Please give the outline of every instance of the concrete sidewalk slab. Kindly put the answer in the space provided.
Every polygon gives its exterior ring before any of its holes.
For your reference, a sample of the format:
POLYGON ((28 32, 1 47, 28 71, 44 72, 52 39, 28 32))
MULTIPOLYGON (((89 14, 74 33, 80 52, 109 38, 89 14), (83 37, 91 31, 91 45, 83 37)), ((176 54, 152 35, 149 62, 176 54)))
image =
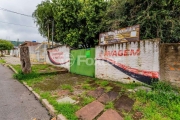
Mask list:
POLYGON ((95 101, 91 103, 82 108, 78 111, 77 110, 76 115, 79 119, 86 120, 92 120, 99 114, 103 111, 104 107, 105 106, 101 103, 97 101, 95 101))
POLYGON ((110 109, 108 110, 101 115, 97 120, 125 120, 114 110, 110 109))
POLYGON ((59 103, 71 103, 72 104, 76 102, 76 101, 72 99, 69 97, 63 97, 65 98, 61 98, 56 101, 59 103))
POLYGON ((115 108, 121 111, 130 112, 134 104, 134 100, 133 100, 127 96, 125 95, 121 96, 115 103, 115 108))
POLYGON ((114 101, 118 96, 119 95, 118 92, 111 91, 107 93, 104 93, 103 95, 98 98, 98 101, 105 104, 109 102, 114 101))
POLYGON ((96 98, 96 99, 102 95, 105 91, 103 88, 96 88, 98 89, 88 92, 88 94, 87 95, 92 97, 96 98))

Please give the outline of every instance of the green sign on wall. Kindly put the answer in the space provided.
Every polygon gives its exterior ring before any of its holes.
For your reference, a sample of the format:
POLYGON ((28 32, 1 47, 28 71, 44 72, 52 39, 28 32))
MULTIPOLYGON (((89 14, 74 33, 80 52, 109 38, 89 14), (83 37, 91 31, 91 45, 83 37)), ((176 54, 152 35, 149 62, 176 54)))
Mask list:
POLYGON ((71 53, 71 61, 70 72, 73 73, 87 76, 94 77, 95 75, 95 63, 94 65, 95 61, 95 48, 91 48, 89 49, 72 50, 71 53))

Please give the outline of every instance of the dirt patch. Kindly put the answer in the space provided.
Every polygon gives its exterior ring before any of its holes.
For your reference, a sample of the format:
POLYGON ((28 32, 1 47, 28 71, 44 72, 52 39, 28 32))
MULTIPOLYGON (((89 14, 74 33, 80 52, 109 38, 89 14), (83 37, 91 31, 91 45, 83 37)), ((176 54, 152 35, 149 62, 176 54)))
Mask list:
POLYGON ((114 86, 112 90, 112 91, 119 92, 121 91, 121 87, 117 86, 114 86))
POLYGON ((70 94, 70 91, 68 90, 59 90, 57 91, 52 93, 53 96, 61 97, 66 96, 70 94))
POLYGON ((120 92, 121 91, 121 87, 116 85, 112 83, 109 83, 108 86, 110 86, 114 89, 111 90, 115 92, 120 92))
POLYGON ((135 112, 133 116, 133 119, 135 120, 139 120, 143 118, 143 113, 141 112, 135 112))
POLYGON ((73 95, 77 96, 81 95, 84 91, 85 90, 79 89, 74 89, 73 94, 73 95))
POLYGON ((38 73, 41 75, 54 74, 61 74, 68 73, 68 70, 66 69, 58 70, 55 69, 51 70, 40 70, 38 73))
POLYGON ((115 100, 115 108, 120 111, 130 112, 134 104, 134 100, 133 100, 127 96, 125 95, 121 96, 116 102, 115 100))
POLYGON ((87 83, 90 84, 90 86, 94 87, 95 88, 101 87, 95 82, 97 81, 94 80, 92 80, 87 83))
POLYGON ((55 90, 59 88, 60 88, 61 85, 66 84, 71 85, 72 87, 77 85, 81 83, 86 80, 87 80, 87 77, 73 74, 69 73, 64 73, 66 74, 61 74, 55 75, 51 78, 47 78, 49 77, 47 76, 46 80, 44 80, 34 85, 35 88, 39 88, 41 90, 46 91, 50 91, 55 90))

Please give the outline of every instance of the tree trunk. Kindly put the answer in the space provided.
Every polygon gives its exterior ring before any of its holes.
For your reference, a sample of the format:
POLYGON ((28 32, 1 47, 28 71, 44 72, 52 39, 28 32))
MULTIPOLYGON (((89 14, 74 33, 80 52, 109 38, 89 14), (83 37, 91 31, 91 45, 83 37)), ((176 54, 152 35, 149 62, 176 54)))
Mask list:
POLYGON ((31 65, 29 53, 29 48, 27 47, 20 47, 20 57, 22 72, 25 74, 31 73, 31 65))

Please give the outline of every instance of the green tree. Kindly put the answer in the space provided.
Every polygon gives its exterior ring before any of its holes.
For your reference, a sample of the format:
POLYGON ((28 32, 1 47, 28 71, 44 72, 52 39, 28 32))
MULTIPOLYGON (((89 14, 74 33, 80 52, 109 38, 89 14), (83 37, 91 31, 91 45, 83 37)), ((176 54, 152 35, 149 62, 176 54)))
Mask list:
POLYGON ((3 51, 6 50, 11 50, 13 48, 13 44, 10 42, 5 40, 1 40, 0 38, 0 46, 1 56, 3 56, 3 51))
POLYGON ((79 39, 85 44, 83 44, 86 48, 93 47, 96 45, 98 45, 99 34, 103 31, 104 25, 102 21, 103 18, 106 12, 107 7, 108 3, 103 0, 86 0, 83 4, 82 10, 79 12, 78 17, 80 38, 79 39))
POLYGON ((47 37, 49 40, 48 35, 48 26, 49 28, 49 33, 51 36, 51 31, 50 33, 51 29, 52 31, 51 22, 53 19, 54 18, 52 8, 52 2, 51 4, 50 0, 44 0, 46 1, 42 1, 40 5, 39 3, 37 6, 37 9, 33 12, 32 16, 36 19, 35 20, 36 25, 40 28, 38 29, 40 34, 44 37, 47 37))
POLYGON ((140 34, 140 38, 142 39, 157 38, 157 37, 162 39, 162 42, 172 42, 172 43, 176 42, 180 42, 180 16, 179 18, 180 12, 180 1, 178 0, 112 0, 110 5, 108 7, 107 13, 104 19, 106 19, 103 21, 110 21, 109 24, 106 24, 108 28, 112 29, 117 28, 116 25, 120 28, 130 26, 137 24, 140 24, 141 28, 140 34), (116 24, 114 28, 113 24, 116 24))
POLYGON ((103 28, 102 21, 101 23, 103 17, 106 10, 107 3, 103 0, 52 0, 52 3, 48 0, 46 0, 37 6, 37 9, 34 11, 33 16, 35 19, 35 21, 39 27, 39 30, 42 35, 47 37, 47 25, 45 24, 49 19, 53 19, 55 22, 55 32, 54 41, 56 42, 60 42, 61 44, 65 44, 75 48, 80 48, 78 47, 87 48, 93 47, 98 44, 98 40, 100 31, 102 31, 102 26, 103 28))

